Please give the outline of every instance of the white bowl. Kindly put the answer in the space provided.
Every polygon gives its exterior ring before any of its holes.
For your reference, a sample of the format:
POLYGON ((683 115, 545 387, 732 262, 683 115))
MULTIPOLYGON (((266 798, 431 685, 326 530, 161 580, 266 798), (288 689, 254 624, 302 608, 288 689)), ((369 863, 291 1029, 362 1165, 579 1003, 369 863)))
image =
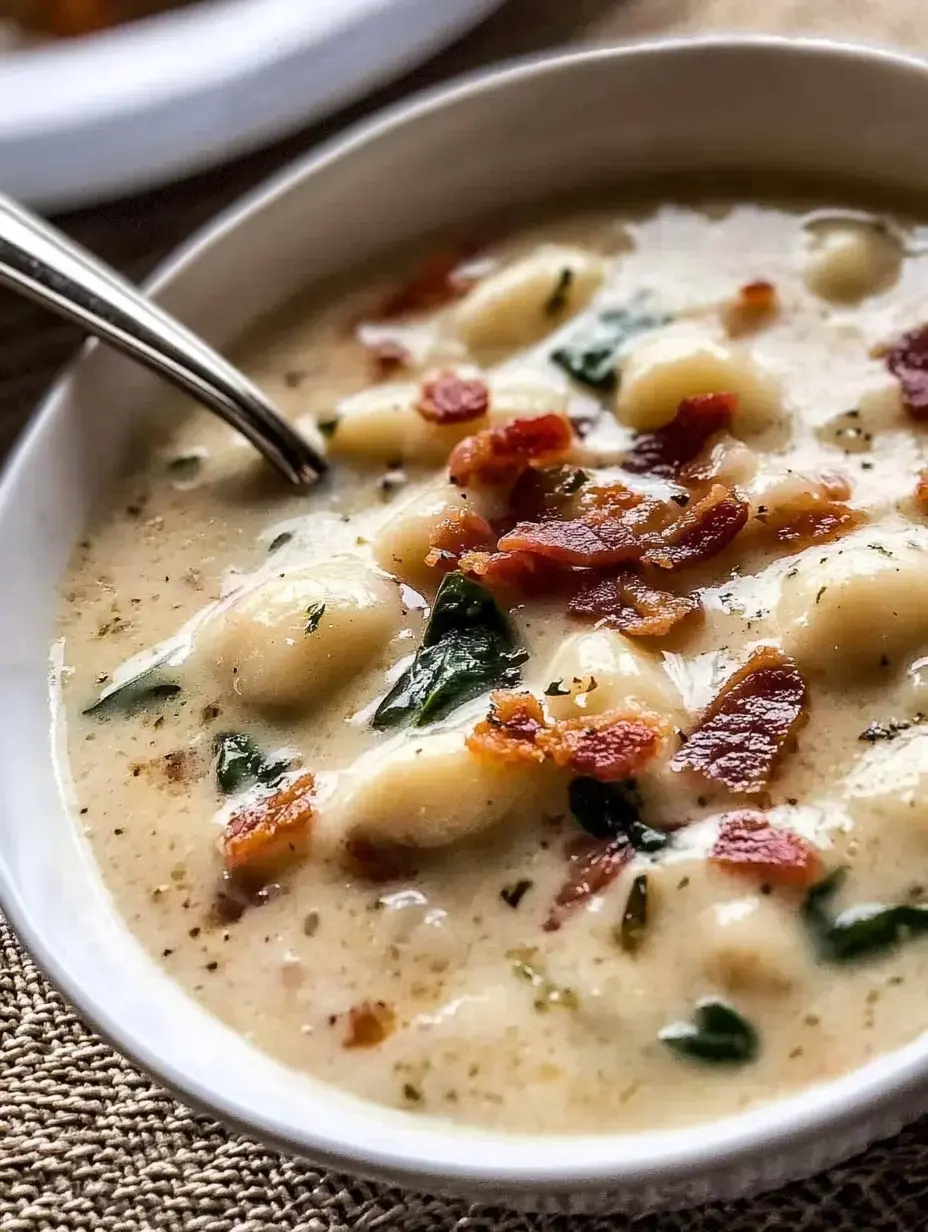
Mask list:
MULTIPOLYGON (((155 380, 102 350, 91 349, 49 397, 6 472, 0 493, 0 680, 7 721, 0 728, 0 893, 5 910, 42 967, 106 1037, 189 1101, 262 1138, 321 1163, 421 1188, 451 1190, 513 1204, 631 1210, 728 1198, 821 1169, 897 1128, 928 1105, 928 1036, 834 1081, 729 1119, 669 1132, 530 1138, 469 1129, 375 1106, 293 1073, 251 1047, 186 997, 144 953, 119 919, 63 801, 49 738, 48 657, 60 575, 91 505, 119 462, 132 419, 163 395, 155 380)), ((928 64, 900 55, 816 42, 712 39, 585 52, 504 68, 393 110, 280 176, 206 230, 159 273, 152 286, 167 307, 220 345, 302 287, 384 249, 493 209, 660 172, 723 166, 857 178, 902 190, 928 191, 928 160, 918 159, 928 107, 928 64)))
POLYGON ((0 58, 0 186, 11 195, 47 208, 72 207, 176 178, 276 138, 343 105, 412 67, 486 16, 500 0, 248 0, 201 0, 194 5, 128 24, 92 37, 49 43, 0 58))

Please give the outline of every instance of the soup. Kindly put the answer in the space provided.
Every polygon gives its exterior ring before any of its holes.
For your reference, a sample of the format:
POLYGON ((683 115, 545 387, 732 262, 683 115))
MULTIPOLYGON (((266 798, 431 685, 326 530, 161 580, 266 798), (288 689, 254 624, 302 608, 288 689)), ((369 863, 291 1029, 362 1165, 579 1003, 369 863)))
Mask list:
POLYGON ((580 214, 483 244, 459 245, 295 307, 254 334, 241 362, 329 456, 332 471, 310 496, 287 491, 224 424, 193 410, 142 450, 76 553, 65 582, 53 681, 75 811, 128 926, 193 998, 284 1064, 409 1113, 528 1133, 639 1130, 719 1117, 839 1074, 912 1039, 928 1025, 927 804, 928 495, 920 420, 928 414, 928 332, 921 328, 928 263, 918 226, 854 211, 710 202, 580 214))

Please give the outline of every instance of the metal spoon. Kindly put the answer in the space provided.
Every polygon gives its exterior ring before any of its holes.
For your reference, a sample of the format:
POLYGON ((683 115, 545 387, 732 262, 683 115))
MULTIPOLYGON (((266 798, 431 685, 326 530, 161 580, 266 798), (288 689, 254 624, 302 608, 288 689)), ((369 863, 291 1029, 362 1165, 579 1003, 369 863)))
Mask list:
POLYGON ((0 194, 0 281, 82 326, 89 332, 155 371, 211 409, 247 438, 278 471, 296 486, 312 486, 326 469, 325 459, 284 420, 266 396, 230 363, 95 257, 24 208, 0 194))

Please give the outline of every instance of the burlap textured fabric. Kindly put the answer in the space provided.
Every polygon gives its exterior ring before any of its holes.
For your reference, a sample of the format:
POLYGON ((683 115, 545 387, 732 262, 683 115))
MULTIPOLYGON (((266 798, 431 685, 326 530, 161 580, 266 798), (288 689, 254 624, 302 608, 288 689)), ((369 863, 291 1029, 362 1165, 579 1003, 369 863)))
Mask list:
MULTIPOLYGON (((249 1141, 186 1109, 90 1033, 60 995, 51 990, 0 917, 0 1232, 178 1229, 194 1232, 505 1232, 617 1232, 628 1225, 624 1219, 521 1215, 404 1193, 315 1170, 249 1141)), ((390 97, 504 55, 575 41, 717 29, 823 33, 928 50, 928 6, 921 0, 704 0, 509 0, 497 17, 453 51, 380 97, 390 97)), ((928 1120, 823 1176, 754 1200, 692 1212, 648 1216, 635 1223, 639 1232, 915 1232, 928 1227, 928 1120)), ((68 218, 64 224, 75 236, 137 278, 186 235, 266 173, 381 99, 265 153, 180 185, 68 218)), ((40 394, 77 344, 77 334, 28 305, 0 296, 0 451, 8 448, 40 394)))

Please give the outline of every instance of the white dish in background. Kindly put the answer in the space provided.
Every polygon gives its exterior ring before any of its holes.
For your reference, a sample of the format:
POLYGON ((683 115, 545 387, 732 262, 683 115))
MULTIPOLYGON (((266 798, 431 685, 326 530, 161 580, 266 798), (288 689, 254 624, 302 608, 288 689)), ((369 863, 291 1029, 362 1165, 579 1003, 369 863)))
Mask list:
MULTIPOLYGON (((155 378, 94 347, 49 397, 0 484, 0 688, 10 722, 0 727, 0 898, 6 913, 47 973, 111 1041, 192 1103, 261 1138, 314 1161, 413 1186, 554 1209, 646 1209, 738 1196, 822 1169, 894 1130, 928 1106, 928 1036, 840 1078, 726 1120, 678 1130, 533 1138, 463 1128, 370 1104, 282 1067, 189 1000, 141 949, 117 914, 64 803, 49 737, 48 652, 58 602, 57 583, 82 524, 120 461, 132 418, 165 397, 155 378)), ((809 41, 711 39, 586 52, 508 67, 398 107, 276 178, 197 237, 157 277, 152 286, 165 306, 220 346, 304 286, 437 228, 457 226, 495 208, 529 203, 568 189, 593 189, 653 173, 722 167, 861 178, 886 188, 928 193, 928 164, 913 158, 928 105, 928 64, 901 55, 809 41)))
POLYGON ((0 59, 0 189, 25 202, 51 210, 82 205, 177 178, 277 138, 340 107, 416 65, 484 18, 502 0, 202 0, 193 6, 132 23, 95 36, 9 52, 0 59))

